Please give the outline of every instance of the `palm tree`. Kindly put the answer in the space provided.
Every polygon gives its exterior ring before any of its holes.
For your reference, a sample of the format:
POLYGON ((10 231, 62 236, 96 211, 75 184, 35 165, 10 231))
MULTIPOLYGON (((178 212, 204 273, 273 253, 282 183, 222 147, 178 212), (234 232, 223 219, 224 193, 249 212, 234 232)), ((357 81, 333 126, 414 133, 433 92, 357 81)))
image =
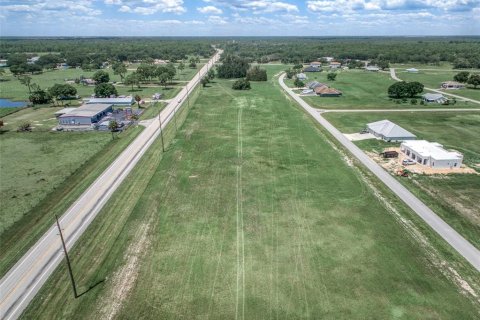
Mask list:
POLYGON ((114 138, 114 133, 118 128, 119 126, 116 120, 112 120, 109 122, 108 129, 111 131, 112 135, 112 141, 114 138))
POLYGON ((139 109, 140 107, 140 102, 142 99, 139 95, 135 95, 135 101, 137 102, 138 106, 139 109))

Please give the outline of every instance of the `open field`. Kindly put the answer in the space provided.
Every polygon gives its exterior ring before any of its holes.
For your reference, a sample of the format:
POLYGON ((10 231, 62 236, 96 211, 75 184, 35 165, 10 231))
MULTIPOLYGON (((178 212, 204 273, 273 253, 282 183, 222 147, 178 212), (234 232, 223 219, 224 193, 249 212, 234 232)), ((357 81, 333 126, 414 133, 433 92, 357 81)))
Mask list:
MULTIPOLYGON (((480 113, 476 112, 444 113, 438 112, 419 115, 415 113, 354 113, 350 114, 340 113, 327 113, 323 116, 344 133, 351 133, 358 132, 365 127, 366 123, 386 119, 390 120, 415 134, 418 138, 441 143, 448 149, 454 149, 464 153, 464 163, 480 172, 480 145, 477 140, 480 135, 480 113)), ((439 176, 416 175, 410 179, 398 178, 413 192, 424 201, 438 214, 476 246, 480 248, 480 204, 477 200, 477 196, 480 192, 480 176, 471 174, 455 174, 457 175, 439 176)), ((375 140, 365 140, 356 142, 358 146, 367 151, 381 152, 385 147, 398 146, 400 143, 391 143, 375 140)))
MULTIPOLYGON (((396 69, 396 75, 401 79, 407 81, 418 81, 422 83, 427 87, 435 89, 439 89, 442 82, 452 80, 456 72, 448 72, 440 71, 442 72, 432 71, 420 71, 417 73, 409 73, 404 71, 398 72, 396 69)), ((467 88, 456 90, 445 90, 446 93, 451 93, 457 95, 462 96, 473 99, 480 100, 480 86, 476 90, 471 86, 465 87, 467 88)))
POLYGON ((0 135, 1 157, 1 189, 2 224, 0 238, 0 274, 4 274, 15 262, 44 232, 52 223, 54 214, 61 215, 135 137, 141 132, 142 128, 138 127, 116 135, 116 139, 112 141, 110 133, 94 132, 81 133, 69 132, 54 133, 46 132, 36 132, 24 133, 8 132, 0 135))
MULTIPOLYGON (((380 72, 378 73, 359 70, 350 70, 346 71, 338 71, 338 73, 336 81, 329 81, 326 79, 328 72, 307 73, 309 79, 304 82, 317 81, 326 84, 343 92, 342 97, 329 97, 307 96, 302 98, 312 106, 322 109, 380 109, 413 108, 424 108, 428 105, 420 105, 421 98, 417 99, 418 104, 414 105, 410 104, 410 99, 405 103, 398 104, 388 98, 387 91, 388 87, 395 82, 390 78, 389 74, 380 72)), ((459 107, 474 107, 474 104, 467 104, 459 102, 454 106, 459 107)), ((452 107, 435 104, 435 108, 452 107)), ((293 86, 293 82, 286 82, 288 85, 293 86)))
POLYGON ((374 194, 358 172, 328 142, 324 133, 280 92, 275 79, 265 83, 253 83, 250 92, 231 91, 231 81, 216 80, 207 88, 199 88, 199 96, 183 126, 160 161, 160 141, 156 142, 71 252, 75 273, 82 290, 94 287, 78 299, 72 299, 63 264, 54 274, 24 314, 24 319, 79 318, 111 318, 174 319, 210 318, 214 319, 317 318, 381 319, 400 317, 418 319, 474 318, 480 310, 434 267, 426 253, 374 194))

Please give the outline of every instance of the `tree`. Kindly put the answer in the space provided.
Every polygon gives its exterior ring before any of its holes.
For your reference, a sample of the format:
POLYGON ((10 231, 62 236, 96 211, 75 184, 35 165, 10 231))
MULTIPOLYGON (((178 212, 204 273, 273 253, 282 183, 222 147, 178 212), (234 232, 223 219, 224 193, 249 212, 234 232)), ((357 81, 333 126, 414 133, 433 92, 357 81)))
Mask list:
POLYGON ((168 73, 166 72, 161 73, 159 76, 158 76, 160 84, 165 86, 165 88, 167 87, 167 83, 170 77, 168 73))
POLYGON ((131 85, 131 91, 135 90, 133 88, 134 84, 135 85, 139 86, 140 84, 140 80, 137 73, 135 72, 132 73, 127 75, 124 80, 123 83, 126 85, 131 85))
POLYGON ((55 85, 48 89, 48 92, 56 101, 66 99, 64 98, 75 96, 77 93, 77 89, 74 87, 68 84, 53 84, 55 85))
POLYGON ((118 93, 116 89, 112 84, 106 83, 101 83, 96 85, 94 90, 95 94, 95 96, 100 97, 109 97, 113 95, 118 95, 118 93))
POLYGON ((51 102, 51 97, 46 90, 44 90, 36 86, 36 87, 33 91, 29 96, 29 101, 33 103, 34 104, 44 104, 49 102, 50 100, 51 102))
POLYGON ((471 74, 467 82, 468 84, 473 85, 475 89, 480 85, 480 74, 471 74))
POLYGON ((286 71, 285 69, 287 79, 292 79, 294 77, 296 72, 295 71, 291 69, 287 69, 286 71))
POLYGON ((219 78, 223 78, 227 79, 232 78, 241 78, 245 77, 250 66, 248 62, 245 59, 235 55, 227 54, 223 60, 221 65, 217 67, 217 75, 219 78))
POLYGON ((108 125, 108 129, 111 131, 112 135, 112 141, 114 138, 114 132, 118 130, 119 126, 118 122, 115 120, 111 120, 108 125))
POLYGON ((409 83, 405 82, 397 82, 393 84, 388 88, 388 95, 393 98, 400 99, 413 98, 423 91, 424 85, 418 82, 413 82, 409 83))
POLYGON ((99 84, 108 83, 110 79, 109 77, 109 73, 103 70, 96 71, 92 78, 97 84, 99 84))
POLYGON ((265 69, 262 69, 258 66, 254 66, 247 71, 246 79, 250 81, 267 81, 267 73, 265 69))
POLYGON ((299 72, 302 68, 303 70, 303 65, 301 64, 295 64, 293 67, 293 69, 297 72, 299 72))
POLYGON ((28 76, 23 76, 18 78, 18 79, 20 82, 20 83, 28 87, 29 93, 31 93, 31 82, 32 78, 28 76))
POLYGON ((247 90, 251 89, 250 83, 248 80, 244 79, 240 79, 236 81, 232 84, 232 89, 237 90, 247 90))
POLYGON ((454 80, 461 83, 466 83, 468 81, 470 73, 465 71, 461 71, 463 72, 460 72, 453 77, 454 80))
POLYGON ((135 98, 134 96, 136 103, 137 101, 138 107, 139 109, 140 107, 140 102, 142 99, 139 95, 135 95, 135 98))
POLYGON ((331 72, 327 74, 327 80, 331 81, 335 81, 335 80, 337 76, 337 74, 333 72, 331 72))
POLYGON ((200 82, 202 85, 202 87, 206 87, 206 85, 210 82, 208 78, 208 76, 205 76, 201 78, 200 82))
POLYGON ((195 68, 197 67, 196 63, 193 61, 194 62, 190 62, 189 67, 194 69, 195 68))
POLYGON ((156 66, 155 68, 155 65, 145 64, 141 64, 137 69, 137 73, 140 81, 143 81, 150 80, 159 74, 158 73, 156 66))
POLYGON ((0 68, 0 76, 2 76, 6 73, 5 72, 4 68, 0 68))
POLYGON ((58 63, 64 62, 63 61, 63 59, 59 56, 61 55, 53 54, 47 54, 39 57, 35 64, 47 69, 54 69, 58 63))
POLYGON ((180 63, 177 68, 181 71, 179 72, 183 72, 183 71, 185 68, 185 64, 182 62, 184 61, 180 62, 180 63))
POLYGON ((389 61, 383 60, 378 60, 376 64, 377 64, 377 65, 380 69, 384 70, 388 68, 389 68, 389 61))
POLYGON ((295 87, 300 88, 304 87, 305 86, 304 82, 297 78, 296 78, 294 82, 295 87))
POLYGON ((123 82, 125 75, 127 72, 127 67, 121 62, 117 62, 112 65, 112 69, 115 75, 119 75, 122 81, 123 82))
POLYGON ((213 69, 209 69, 208 74, 207 72, 207 76, 208 80, 213 80, 215 77, 215 70, 213 69))
POLYGON ((409 95, 409 96, 407 97, 412 98, 423 92, 424 86, 422 83, 415 81, 413 82, 407 83, 407 88, 409 95))

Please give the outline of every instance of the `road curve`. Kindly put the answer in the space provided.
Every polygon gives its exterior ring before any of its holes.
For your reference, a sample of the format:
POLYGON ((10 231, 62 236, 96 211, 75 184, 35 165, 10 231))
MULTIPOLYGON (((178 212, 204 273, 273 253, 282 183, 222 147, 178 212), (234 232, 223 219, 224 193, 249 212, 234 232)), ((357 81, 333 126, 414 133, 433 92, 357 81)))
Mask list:
MULTIPOLYGON (((450 93, 444 92, 446 91, 431 88, 425 87, 424 89, 434 92, 450 96, 460 99, 478 104, 480 104, 480 101, 474 99, 468 98, 450 93)), ((404 81, 397 77, 397 76, 395 72, 395 68, 390 68, 390 75, 393 80, 400 81, 404 81)))
MULTIPOLYGON (((222 51, 218 50, 208 62, 162 111, 160 117, 156 117, 140 134, 97 179, 92 184, 80 197, 63 215, 60 219, 60 224, 63 230, 67 248, 71 248, 93 220, 97 214, 122 182, 135 166, 160 133, 160 119, 163 128, 168 124, 182 104, 208 70, 219 58, 222 51)), ((7 320, 18 318, 26 307, 62 260, 64 255, 62 251, 60 238, 54 223, 37 243, 18 261, 0 281, 0 318, 7 320)))
POLYGON ((284 82, 285 72, 279 78, 279 82, 282 88, 307 112, 328 131, 365 166, 375 175, 421 218, 462 256, 478 271, 480 271, 480 251, 458 233, 415 196, 399 182, 349 140, 337 129, 325 119, 321 115, 318 110, 312 107, 292 91, 284 82))

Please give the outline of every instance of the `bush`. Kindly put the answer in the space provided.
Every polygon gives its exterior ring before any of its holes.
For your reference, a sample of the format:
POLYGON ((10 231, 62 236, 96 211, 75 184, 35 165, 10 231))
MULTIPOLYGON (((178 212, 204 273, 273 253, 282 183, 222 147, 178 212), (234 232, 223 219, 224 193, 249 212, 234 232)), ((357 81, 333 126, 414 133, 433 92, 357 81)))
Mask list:
POLYGON ((244 79, 240 79, 240 80, 235 81, 232 86, 232 89, 237 90, 247 90, 251 89, 250 83, 248 80, 244 79))
POLYGON ((267 81, 267 72, 265 69, 261 69, 259 66, 255 66, 253 67, 247 71, 246 79, 250 81, 267 81))
POLYGON ((43 104, 47 103, 51 101, 51 97, 49 93, 45 90, 41 89, 38 89, 34 91, 29 95, 29 101, 33 103, 34 104, 43 104))
POLYGON ((294 82, 295 87, 300 88, 305 86, 304 82, 302 81, 297 78, 296 78, 294 82))
POLYGON ((417 100, 415 99, 411 99, 410 102, 412 105, 416 105, 417 104, 417 100))

